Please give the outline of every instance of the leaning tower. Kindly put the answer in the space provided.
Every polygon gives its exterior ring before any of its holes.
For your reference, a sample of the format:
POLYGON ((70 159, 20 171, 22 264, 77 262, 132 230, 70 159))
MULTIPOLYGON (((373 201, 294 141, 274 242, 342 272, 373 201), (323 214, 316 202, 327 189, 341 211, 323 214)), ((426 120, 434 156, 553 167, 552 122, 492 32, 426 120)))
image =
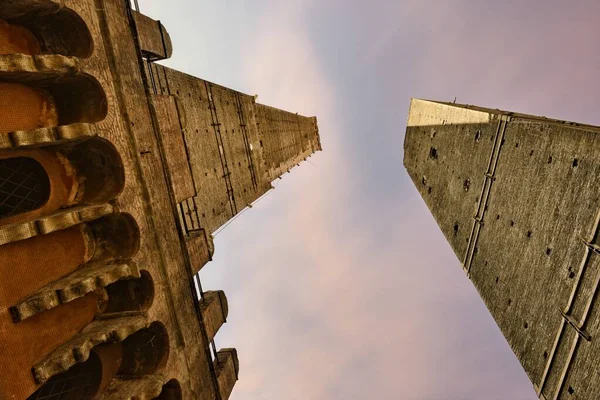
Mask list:
POLYGON ((600 127, 472 106, 412 99, 404 146, 404 164, 415 185, 462 264, 465 274, 473 283, 532 382, 541 399, 600 399, 600 307, 597 299, 600 276, 599 222, 600 218, 600 127))

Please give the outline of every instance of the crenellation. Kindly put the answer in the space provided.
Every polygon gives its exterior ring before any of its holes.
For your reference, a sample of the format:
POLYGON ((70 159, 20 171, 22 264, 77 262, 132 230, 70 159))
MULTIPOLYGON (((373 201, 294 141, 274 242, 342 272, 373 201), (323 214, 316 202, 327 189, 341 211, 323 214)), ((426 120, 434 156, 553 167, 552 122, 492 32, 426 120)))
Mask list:
POLYGON ((62 395, 55 389, 72 379, 81 379, 81 385, 68 390, 72 398, 227 400, 238 378, 239 364, 235 348, 217 352, 214 343, 230 309, 223 291, 196 292, 198 273, 213 258, 213 233, 272 188, 271 181, 320 147, 316 120, 268 107, 269 120, 260 120, 266 109, 250 96, 154 63, 171 55, 173 43, 161 23, 130 9, 127 0, 29 0, 17 2, 10 0, 0 6, 0 60, 0 91, 5 95, 0 103, 0 121, 0 185, 16 185, 14 190, 0 190, 0 262, 4 276, 0 281, 0 384, 0 397, 10 399, 62 395), (268 148, 264 147, 264 132, 269 132, 268 148))
POLYGON ((235 349, 222 349, 217 353, 217 357, 214 362, 220 391, 221 398, 225 399, 229 398, 239 374, 239 362, 237 352, 235 349))
POLYGON ((213 340, 220 327, 226 322, 228 314, 228 303, 224 291, 209 291, 204 293, 202 300, 200 302, 200 307, 209 340, 213 340))

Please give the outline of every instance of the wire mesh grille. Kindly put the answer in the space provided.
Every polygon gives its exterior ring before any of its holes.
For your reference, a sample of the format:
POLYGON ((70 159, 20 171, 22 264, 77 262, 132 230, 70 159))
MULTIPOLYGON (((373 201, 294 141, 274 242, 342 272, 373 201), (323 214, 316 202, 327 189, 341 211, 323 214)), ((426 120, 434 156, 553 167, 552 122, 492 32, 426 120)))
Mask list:
POLYGON ((27 399, 30 400, 77 400, 90 398, 95 394, 96 384, 95 373, 80 367, 78 371, 71 371, 53 378, 45 384, 27 399))
POLYGON ((42 206, 48 199, 50 186, 48 177, 44 169, 38 162, 31 158, 27 157, 19 157, 0 160, 0 217, 6 217, 15 215, 24 212, 34 210, 42 206))

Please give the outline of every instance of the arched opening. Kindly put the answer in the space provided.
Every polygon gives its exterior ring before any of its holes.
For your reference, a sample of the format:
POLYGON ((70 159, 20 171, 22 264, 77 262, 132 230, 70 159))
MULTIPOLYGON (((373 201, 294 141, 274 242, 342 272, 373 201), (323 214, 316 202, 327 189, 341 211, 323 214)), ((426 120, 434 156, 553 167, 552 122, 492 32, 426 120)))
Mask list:
POLYGON ((61 8, 60 12, 44 15, 40 15, 34 18, 30 18, 23 20, 22 25, 29 29, 37 37, 40 42, 42 53, 47 54, 59 54, 69 56, 75 56, 81 58, 87 58, 92 55, 94 48, 93 40, 90 32, 86 24, 80 16, 72 10, 67 8, 61 8))
MULTIPOLYGON (((76 205, 97 204, 105 203, 119 195, 125 184, 125 172, 119 153, 109 141, 95 137, 76 144, 53 146, 44 148, 17 150, 0 156, 2 171, 0 191, 0 204, 3 210, 0 214, 0 225, 4 225, 31 220, 51 214, 59 209, 76 205), (31 198, 36 201, 29 202, 21 200, 31 198)), ((114 250, 123 251, 123 256, 127 256, 128 252, 136 252, 138 246, 136 233, 132 233, 131 242, 114 245, 114 250)), ((122 225, 134 232, 134 222, 130 221, 122 225)))
POLYGON ((40 74, 30 74, 25 78, 21 72, 2 72, 0 79, 0 134, 23 130, 31 130, 40 128, 79 123, 94 123, 103 120, 108 112, 108 104, 105 93, 100 83, 92 76, 85 74, 72 76, 40 74))
POLYGON ((32 32, 22 26, 11 24, 1 19, 0 20, 0 54, 16 54, 18 53, 32 55, 41 53, 40 43, 32 32))
POLYGON ((93 257, 93 261, 99 261, 115 259, 132 258, 138 252, 140 245, 140 233, 138 225, 135 219, 129 213, 119 213, 121 214, 107 216, 92 222, 88 224, 93 234, 95 242, 95 251, 93 257))
POLYGON ((54 98, 50 92, 41 88, 31 86, 16 82, 0 82, 0 134, 6 134, 10 132, 21 130, 31 130, 46 127, 58 126, 58 113, 54 98))
POLYGON ((29 157, 16 157, 14 158, 0 159, 0 218, 8 217, 37 209, 41 207, 48 201, 50 194, 50 181, 46 172, 42 165, 34 159, 29 157))
MULTIPOLYGON (((52 377, 27 398, 29 400, 85 400, 95 398, 107 388, 116 377, 122 380, 129 380, 146 377, 161 372, 165 366, 169 356, 169 338, 166 329, 162 323, 155 321, 147 328, 138 331, 128 337, 124 341, 117 343, 103 343, 93 347, 87 360, 74 365, 65 372, 52 377)), ((180 389, 178 382, 172 380, 163 387, 163 391, 172 396, 176 396, 180 389)), ((166 397, 166 399, 180 399, 181 397, 166 397)))
POLYGON ((93 348, 88 359, 84 362, 76 364, 65 372, 53 377, 28 398, 28 400, 86 400, 94 398, 103 391, 117 374, 122 362, 123 352, 121 343, 114 344, 105 344, 99 345, 93 348))
POLYGON ((140 278, 120 280, 106 287, 109 299, 104 313, 112 313, 132 311, 145 311, 150 308, 154 300, 155 290, 153 280, 149 272, 144 270, 140 274, 140 278))
POLYGON ((118 375, 124 375, 132 377, 136 377, 153 374, 161 371, 166 365, 169 355, 169 339, 167 330, 161 322, 153 322, 148 329, 143 329, 133 334, 123 341, 123 362, 118 375))
POLYGON ((44 54, 58 54, 83 58, 91 56, 94 48, 92 36, 84 20, 74 11, 50 1, 28 0, 3 2, 0 6, 0 18, 15 26, 26 29, 37 39, 39 51, 44 54))
POLYGON ((10 320, 7 309, 8 304, 2 304, 2 318, 0 324, 0 329, 4 332, 3 337, 2 351, 3 359, 10 360, 10 368, 3 370, 3 377, 0 381, 0 399, 25 399, 39 388, 36 382, 42 382, 34 370, 37 364, 56 349, 67 342, 92 322, 97 313, 101 295, 90 293, 85 296, 68 303, 62 304, 47 311, 35 315, 23 321, 16 323, 10 320))
POLYGON ((79 177, 79 192, 77 196, 77 203, 84 204, 100 204, 108 201, 119 195, 123 189, 125 184, 125 173, 123 164, 119 153, 112 143, 105 139, 98 137, 94 137, 71 148, 66 151, 66 156, 73 165, 76 170, 79 177))
POLYGON ((102 121, 106 116, 108 112, 108 102, 104 91, 101 85, 92 75, 82 74, 81 75, 60 77, 50 84, 41 83, 45 89, 51 93, 55 100, 58 111, 58 121, 59 125, 64 125, 76 123, 93 123, 102 121))
POLYGON ((179 381, 175 379, 172 379, 166 383, 163 387, 160 395, 153 400, 182 400, 182 390, 179 381))

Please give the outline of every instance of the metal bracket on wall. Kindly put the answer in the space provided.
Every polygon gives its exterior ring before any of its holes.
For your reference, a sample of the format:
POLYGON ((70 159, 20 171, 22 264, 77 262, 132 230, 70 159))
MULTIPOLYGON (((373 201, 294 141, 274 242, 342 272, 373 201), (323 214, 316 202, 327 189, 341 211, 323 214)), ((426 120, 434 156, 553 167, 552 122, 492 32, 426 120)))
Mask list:
POLYGON ((579 339, 582 337, 591 342, 591 337, 583 328, 587 321, 592 305, 600 284, 600 271, 596 275, 593 288, 587 302, 580 321, 576 321, 569 313, 572 311, 574 302, 580 288, 583 275, 589 265, 592 253, 600 253, 600 248, 593 242, 597 242, 600 232, 600 209, 596 216, 591 232, 591 237, 589 241, 581 239, 585 247, 584 253, 578 272, 575 283, 571 292, 565 311, 560 310, 561 318, 560 325, 549 357, 543 374, 539 384, 535 388, 540 399, 546 399, 543 392, 548 376, 556 356, 558 348, 561 343, 566 324, 570 325, 575 329, 577 333, 572 343, 563 369, 559 378, 557 388, 552 398, 554 400, 558 399, 564 385, 566 377, 572 363, 574 355, 579 344, 579 339))
POLYGON ((177 204, 177 208, 181 230, 184 236, 190 236, 192 233, 197 232, 202 230, 200 218, 198 212, 198 208, 195 201, 194 197, 186 199, 182 202, 177 204))
POLYGON ((597 245, 593 243, 591 243, 582 238, 580 238, 584 245, 594 252, 598 254, 600 254, 600 246, 597 245))
POLYGON ((473 259, 476 252, 476 246, 481 228, 482 228, 487 205, 493 182, 495 181, 495 174, 506 128, 512 117, 504 114, 499 116, 498 126, 495 135, 492 149, 488 163, 487 169, 484 175, 484 179, 476 213, 473 218, 474 220, 468 243, 466 253, 463 262, 463 268, 469 278, 473 259))
POLYGON ((205 81, 205 88, 208 96, 209 106, 212 122, 211 124, 213 128, 217 142, 221 164, 223 172, 223 177, 225 181, 228 198, 232 215, 237 215, 237 208, 235 200, 234 191, 230 176, 231 175, 227 161, 224 144, 220 128, 221 124, 219 122, 211 84, 205 81))
POLYGON ((559 310, 559 311, 561 315, 566 321, 569 324, 575 329, 577 333, 587 341, 591 341, 591 335, 584 330, 582 328, 572 316, 568 314, 561 310, 559 310))

